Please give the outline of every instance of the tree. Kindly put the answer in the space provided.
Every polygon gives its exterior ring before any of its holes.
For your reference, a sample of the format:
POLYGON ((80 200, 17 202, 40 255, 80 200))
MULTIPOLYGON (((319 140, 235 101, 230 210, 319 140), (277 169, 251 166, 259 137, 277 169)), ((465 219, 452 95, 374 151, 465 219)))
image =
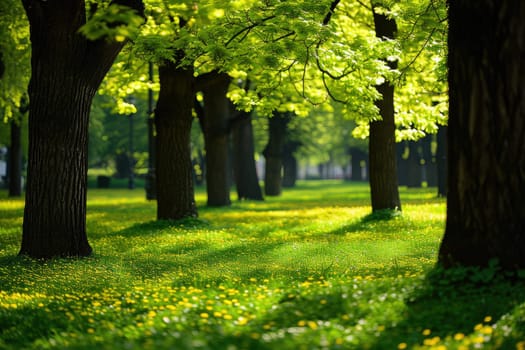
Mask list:
MULTIPOLYGON (((239 200, 247 199, 254 200, 263 200, 262 192, 259 183, 254 156, 255 152, 251 112, 241 111, 236 111, 236 115, 232 120, 232 135, 233 153, 234 173, 236 188, 239 200)), ((232 104, 231 108, 235 108, 232 104)))
POLYGON ((206 184, 208 197, 207 202, 207 206, 227 206, 231 204, 230 198, 231 174, 231 164, 229 155, 230 115, 230 102, 227 97, 227 93, 231 82, 231 78, 228 74, 215 71, 211 72, 201 76, 203 83, 202 91, 204 104, 204 134, 206 153, 206 184))
POLYGON ((265 167, 265 175, 264 186, 265 194, 269 196, 277 196, 281 194, 282 188, 282 170, 283 152, 286 139, 286 132, 287 126, 290 121, 291 117, 290 113, 285 113, 277 112, 268 120, 269 128, 269 137, 268 142, 263 152, 263 154, 266 160, 265 167))
MULTIPOLYGON (((26 203, 24 211, 23 233, 20 254, 38 258, 49 258, 57 256, 86 256, 91 254, 92 249, 88 242, 86 232, 86 200, 88 125, 91 102, 102 80, 125 43, 125 37, 119 36, 90 40, 78 31, 86 24, 86 6, 84 0, 60 0, 52 1, 24 0, 23 4, 29 21, 32 50, 32 74, 29 90, 30 107, 29 116, 29 146, 26 203)), ((123 0, 114 2, 107 8, 115 14, 131 13, 131 9, 143 13, 142 1, 123 0)), ((119 15, 115 20, 105 24, 117 28, 125 26, 119 15)), ((93 17, 100 10, 92 7, 93 17)))
POLYGON ((439 264, 445 267, 461 265, 487 266, 496 259, 503 268, 513 270, 525 268, 525 236, 522 229, 525 219, 525 206, 522 199, 525 189, 525 100, 521 86, 525 75, 525 47, 522 40, 525 35, 525 3, 518 1, 497 1, 485 0, 475 1, 458 0, 449 2, 448 63, 449 101, 448 148, 448 176, 447 219, 445 232, 439 251, 439 264))
MULTIPOLYGON (((155 112, 155 126, 157 131, 156 142, 156 162, 157 210, 157 218, 174 220, 189 217, 197 217, 197 210, 194 197, 192 164, 191 159, 190 138, 192 119, 192 111, 195 92, 195 80, 192 66, 180 66, 181 61, 173 62, 166 60, 159 67, 159 77, 161 86, 155 112)), ((179 59, 184 58, 184 52, 179 51, 179 59)))
MULTIPOLYGON (((370 183, 372 210, 374 211, 386 209, 401 210, 401 205, 398 188, 396 158, 395 135, 394 102, 394 87, 390 81, 385 80, 376 88, 382 97, 376 102, 381 118, 382 119, 370 122, 369 151, 370 183)), ((397 29, 395 20, 383 13, 378 13, 373 4, 372 8, 375 26, 376 36, 380 38, 394 39, 397 29)), ((388 63, 390 68, 394 69, 398 66, 396 60, 389 59, 388 63)))

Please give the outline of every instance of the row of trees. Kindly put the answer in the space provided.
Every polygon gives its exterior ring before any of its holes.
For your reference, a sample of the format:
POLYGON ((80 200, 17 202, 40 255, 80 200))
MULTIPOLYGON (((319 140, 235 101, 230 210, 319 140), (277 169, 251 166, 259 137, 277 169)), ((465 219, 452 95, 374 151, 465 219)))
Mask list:
MULTIPOLYGON (((194 113, 200 116, 207 156, 208 205, 229 205, 227 138, 231 114, 239 120, 236 138, 240 145, 249 126, 248 112, 255 109, 259 115, 272 115, 271 124, 291 113, 303 118, 328 100, 342 103, 344 115, 357 121, 356 134, 369 136, 370 177, 372 210, 401 209, 397 181, 395 138, 413 137, 422 130, 436 131, 438 122, 443 123, 446 97, 444 50, 446 10, 444 2, 401 2, 319 1, 250 1, 170 4, 154 0, 116 0, 102 4, 80 0, 22 1, 29 20, 32 56, 31 63, 28 178, 21 253, 35 257, 82 256, 92 253, 85 233, 87 130, 92 99, 120 51, 130 42, 103 86, 103 91, 116 97, 119 109, 126 113, 135 110, 123 98, 152 85, 140 75, 151 60, 158 65, 158 97, 154 117, 156 133, 156 171, 158 219, 177 219, 197 215, 193 192, 190 134, 194 113), (128 84, 121 84, 124 74, 129 74, 128 84), (203 100, 195 102, 199 92, 203 100), (230 101, 236 106, 233 115, 230 101)), ((523 74, 520 64, 523 50, 518 40, 524 32, 518 15, 523 14, 524 6, 505 1, 497 5, 487 0, 475 5, 460 0, 449 3, 449 53, 450 137, 449 180, 450 186, 446 233, 440 252, 440 262, 448 267, 458 263, 483 265, 495 257, 507 268, 523 267, 524 261, 519 255, 524 243, 518 230, 525 217, 516 196, 523 187, 523 164, 520 143, 522 100, 516 83, 523 74), (503 65, 505 76, 495 72, 503 65), (512 246, 514 254, 503 252, 512 246), (496 116, 502 120, 495 129, 496 116), (479 203, 488 203, 481 211, 479 203)), ((272 164, 272 148, 266 148, 267 164, 272 164)))

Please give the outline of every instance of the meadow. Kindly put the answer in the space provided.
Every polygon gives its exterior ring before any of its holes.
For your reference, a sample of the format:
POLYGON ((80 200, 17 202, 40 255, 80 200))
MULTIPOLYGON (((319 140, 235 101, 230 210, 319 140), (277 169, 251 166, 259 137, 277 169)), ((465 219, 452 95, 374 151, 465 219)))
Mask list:
POLYGON ((495 266, 482 270, 467 268, 444 271, 435 268, 437 254, 445 223, 445 200, 436 198, 434 189, 401 189, 403 212, 399 215, 370 214, 368 185, 335 181, 304 181, 276 198, 268 198, 263 202, 237 201, 227 208, 206 208, 203 188, 196 191, 200 217, 177 222, 155 221, 155 203, 146 201, 143 189, 90 189, 88 193, 87 235, 95 253, 90 258, 37 261, 17 256, 21 238, 23 200, 7 199, 5 192, 0 192, 0 349, 388 349, 525 349, 525 283, 523 278, 508 278, 495 266))

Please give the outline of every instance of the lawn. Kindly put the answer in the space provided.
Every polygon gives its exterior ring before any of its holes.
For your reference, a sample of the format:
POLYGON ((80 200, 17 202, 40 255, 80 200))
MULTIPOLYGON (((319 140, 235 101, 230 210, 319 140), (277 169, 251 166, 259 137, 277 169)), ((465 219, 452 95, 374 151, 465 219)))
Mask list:
POLYGON ((4 192, 0 192, 0 349, 276 349, 494 349, 525 349, 525 284, 522 278, 506 278, 494 267, 484 270, 460 269, 445 273, 434 268, 445 221, 445 200, 435 198, 435 189, 402 189, 403 214, 387 219, 370 214, 368 185, 333 181, 308 181, 286 190, 280 198, 268 198, 263 202, 235 202, 229 208, 206 208, 204 190, 198 189, 199 218, 177 222, 155 222, 155 203, 146 201, 143 189, 90 189, 88 195, 88 238, 95 251, 91 258, 35 261, 15 256, 20 246, 23 200, 8 200, 4 192))

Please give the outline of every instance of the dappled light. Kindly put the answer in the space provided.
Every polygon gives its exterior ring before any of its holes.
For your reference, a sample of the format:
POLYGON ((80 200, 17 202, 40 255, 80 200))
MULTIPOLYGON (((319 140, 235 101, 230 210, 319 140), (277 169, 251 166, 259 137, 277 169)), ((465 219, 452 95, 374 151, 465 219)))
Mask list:
POLYGON ((444 201, 435 197, 432 190, 401 190, 407 204, 404 212, 388 220, 376 220, 369 217, 370 209, 361 204, 368 190, 365 184, 317 181, 304 183, 280 197, 262 202, 238 201, 229 208, 200 208, 201 217, 176 221, 154 221, 154 208, 140 193, 123 190, 90 190, 88 204, 88 233, 95 252, 91 258, 37 261, 16 257, 20 236, 21 202, 0 201, 0 285, 0 346, 55 348, 74 347, 165 349, 171 348, 242 349, 294 349, 305 347, 338 349, 355 348, 393 349, 475 346, 488 349, 497 344, 516 344, 524 333, 519 320, 525 311, 521 306, 525 299, 522 281, 486 281, 495 285, 466 285, 463 291, 455 292, 445 284, 436 285, 425 277, 435 266, 439 242, 444 230, 444 201))

